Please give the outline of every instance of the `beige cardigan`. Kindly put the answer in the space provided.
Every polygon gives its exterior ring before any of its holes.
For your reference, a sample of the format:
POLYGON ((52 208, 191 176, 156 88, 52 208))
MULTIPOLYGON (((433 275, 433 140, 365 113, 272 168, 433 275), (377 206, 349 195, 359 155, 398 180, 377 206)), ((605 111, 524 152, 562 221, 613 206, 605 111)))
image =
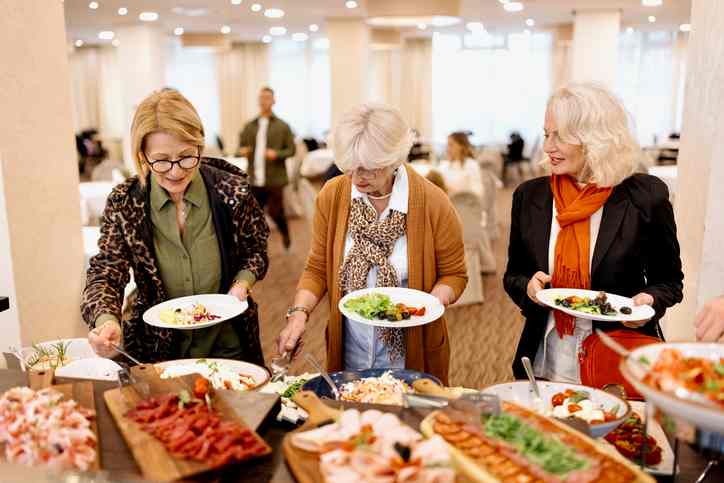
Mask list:
MULTIPOLYGON (((430 292, 437 283, 452 287, 456 299, 461 295, 467 283, 467 274, 461 222, 446 194, 414 171, 409 165, 405 165, 409 181, 409 199, 407 219, 408 283, 410 288, 430 292)), ((351 179, 347 176, 338 176, 323 187, 316 200, 312 243, 305 270, 298 285, 298 289, 307 289, 321 299, 329 291, 330 315, 326 332, 328 371, 343 370, 344 339, 342 317, 337 305, 342 295, 338 280, 338 273, 343 260, 351 198, 351 179)), ((442 318, 430 324, 406 329, 406 368, 434 374, 447 385, 450 349, 446 321, 442 318)))

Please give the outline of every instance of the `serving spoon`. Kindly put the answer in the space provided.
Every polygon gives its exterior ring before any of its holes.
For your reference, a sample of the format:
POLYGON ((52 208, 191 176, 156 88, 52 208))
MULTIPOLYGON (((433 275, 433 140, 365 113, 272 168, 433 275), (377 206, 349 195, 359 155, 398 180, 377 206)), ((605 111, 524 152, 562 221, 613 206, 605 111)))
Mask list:
POLYGON ((335 400, 340 400, 340 393, 336 385, 327 372, 319 363, 316 359, 312 354, 307 352, 305 353, 305 357, 314 367, 321 375, 321 376, 327 383, 330 387, 334 396, 335 400))

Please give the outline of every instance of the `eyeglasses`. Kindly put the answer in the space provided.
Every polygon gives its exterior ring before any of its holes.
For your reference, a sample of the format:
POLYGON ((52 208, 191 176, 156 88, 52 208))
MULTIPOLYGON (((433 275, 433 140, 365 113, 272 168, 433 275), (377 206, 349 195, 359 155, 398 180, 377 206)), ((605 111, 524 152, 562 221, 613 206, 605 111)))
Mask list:
POLYGON ((352 170, 347 171, 346 174, 350 176, 350 177, 356 173, 359 178, 368 179, 375 179, 384 172, 385 168, 372 169, 370 170, 363 168, 359 167, 352 170))
POLYGON ((199 164, 201 157, 199 156, 185 156, 177 160, 154 160, 147 157, 149 165, 150 165, 152 170, 158 173, 166 173, 173 169, 174 164, 178 164, 182 169, 189 170, 193 169, 199 164))

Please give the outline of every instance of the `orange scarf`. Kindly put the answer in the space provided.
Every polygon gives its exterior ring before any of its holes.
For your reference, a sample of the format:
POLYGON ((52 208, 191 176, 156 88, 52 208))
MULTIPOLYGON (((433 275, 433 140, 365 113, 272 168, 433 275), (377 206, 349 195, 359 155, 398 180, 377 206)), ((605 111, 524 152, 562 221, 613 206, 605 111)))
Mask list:
MULTIPOLYGON (((612 191, 612 188, 600 188, 593 184, 580 188, 572 177, 552 175, 551 184, 560 231, 556 242, 551 287, 558 288, 590 289, 590 216, 604 205, 612 191)), ((554 314, 557 332, 561 338, 565 335, 572 335, 575 327, 575 317, 556 310, 554 314)))

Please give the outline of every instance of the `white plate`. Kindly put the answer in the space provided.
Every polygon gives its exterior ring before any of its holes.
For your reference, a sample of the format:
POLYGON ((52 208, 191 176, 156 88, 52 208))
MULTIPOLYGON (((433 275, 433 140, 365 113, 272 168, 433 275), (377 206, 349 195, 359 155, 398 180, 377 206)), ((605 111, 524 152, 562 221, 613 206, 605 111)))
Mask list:
POLYGON ((626 361, 621 361, 620 368, 623 375, 648 402, 653 403, 664 413, 684 420, 703 430, 724 434, 724 410, 694 401, 681 399, 673 394, 660 390, 644 382, 645 370, 636 362, 643 357, 654 365, 663 349, 675 349, 681 352, 685 357, 698 357, 710 359, 718 362, 724 355, 724 344, 710 343, 660 343, 643 346, 634 350, 626 361))
MULTIPOLYGON (((617 419, 609 422, 591 425, 591 434, 594 438, 603 437, 621 424, 628 418, 631 411, 629 403, 614 395, 598 389, 576 384, 542 381, 537 381, 541 396, 545 404, 550 408, 553 396, 569 389, 576 391, 584 391, 589 393, 591 402, 607 411, 611 411, 617 407, 617 419)), ((481 390, 482 393, 497 395, 503 401, 510 401, 521 405, 533 410, 538 410, 533 405, 534 395, 528 381, 517 381, 508 383, 503 383, 487 387, 481 390)))
POLYGON ((222 294, 205 294, 184 297, 168 300, 149 309, 143 314, 143 320, 150 325, 161 328, 171 329, 190 330, 198 329, 212 326, 223 322, 233 318, 243 313, 248 307, 248 302, 242 302, 234 296, 222 294), (212 321, 203 322, 191 325, 186 325, 166 324, 160 320, 160 312, 165 309, 186 308, 194 304, 201 304, 205 306, 210 314, 220 316, 220 318, 212 321))
POLYGON ((395 287, 379 287, 381 288, 364 289, 352 292, 343 297, 338 304, 339 309, 343 315, 349 319, 362 324, 379 327, 404 328, 424 325, 437 320, 444 314, 445 308, 436 297, 424 292, 412 289, 395 287), (413 316, 409 319, 397 322, 391 322, 386 320, 374 319, 367 319, 356 313, 344 307, 344 305, 348 300, 362 296, 371 293, 381 293, 389 296, 393 303, 402 303, 411 307, 419 308, 425 307, 426 311, 424 316, 413 316))
MULTIPOLYGON (((655 466, 646 466, 646 472, 656 475, 672 475, 674 469, 675 455, 672 448, 662 427, 656 420, 651 420, 648 425, 648 434, 653 437, 662 449, 662 462, 655 466)), ((628 401, 633 411, 638 414, 642 421, 645 419, 645 403, 640 401, 628 401)), ((613 445, 604 439, 601 440, 606 444, 611 447, 614 451, 618 452, 613 445)))
POLYGON ((208 378, 210 370, 208 365, 203 361, 217 364, 232 372, 252 377, 255 383, 249 390, 255 389, 267 383, 270 378, 269 372, 264 368, 255 364, 242 361, 227 359, 210 359, 184 359, 168 361, 155 364, 155 367, 163 371, 167 368, 172 371, 172 375, 167 377, 180 377, 186 375, 197 373, 208 378))
POLYGON ((95 357, 75 360, 55 371, 55 376, 59 377, 85 379, 97 380, 116 381, 118 378, 118 371, 122 369, 117 363, 109 359, 95 357))
POLYGON ((632 299, 614 294, 606 293, 608 301, 612 305, 614 309, 619 310, 619 314, 614 316, 599 315, 582 312, 556 305, 554 300, 573 296, 595 298, 599 292, 593 290, 575 289, 553 288, 539 291, 536 295, 540 302, 552 308, 582 319, 609 322, 634 321, 639 321, 651 319, 655 316, 655 310, 650 306, 646 305, 634 306, 632 299), (632 313, 628 315, 620 313, 620 308, 625 306, 632 309, 632 313))

